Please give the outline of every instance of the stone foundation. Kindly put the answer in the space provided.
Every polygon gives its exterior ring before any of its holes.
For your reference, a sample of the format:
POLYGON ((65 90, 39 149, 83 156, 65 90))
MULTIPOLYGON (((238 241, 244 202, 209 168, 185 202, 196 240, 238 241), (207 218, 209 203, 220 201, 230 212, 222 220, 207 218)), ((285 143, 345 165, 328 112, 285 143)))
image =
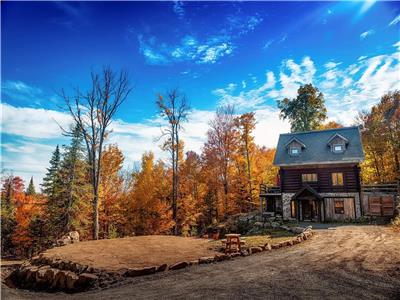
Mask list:
MULTIPOLYGON (((343 197, 354 198, 355 200, 355 209, 356 219, 358 219, 362 216, 361 211, 361 203, 360 194, 358 193, 320 193, 319 195, 323 198, 328 198, 343 197)), ((291 216, 291 208, 290 204, 292 199, 295 194, 296 193, 282 193, 282 205, 283 219, 286 220, 294 220, 291 216)))

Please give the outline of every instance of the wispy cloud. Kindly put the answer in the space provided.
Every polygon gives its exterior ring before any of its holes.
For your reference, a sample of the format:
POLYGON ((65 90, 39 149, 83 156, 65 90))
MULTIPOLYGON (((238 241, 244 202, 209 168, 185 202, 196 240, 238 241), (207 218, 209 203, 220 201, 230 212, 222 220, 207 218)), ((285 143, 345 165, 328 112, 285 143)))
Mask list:
MULTIPOLYGON (((172 44, 164 42, 154 35, 149 35, 145 36, 142 34, 138 34, 139 48, 140 53, 144 56, 147 63, 157 65, 168 64, 182 62, 191 62, 197 64, 213 64, 222 58, 231 55, 236 47, 234 42, 242 36, 247 34, 252 31, 264 20, 258 16, 248 16, 232 15, 227 17, 224 27, 213 34, 205 38, 199 37, 202 36, 193 33, 185 34, 178 43, 172 44)), ((181 4, 175 3, 174 8, 177 4, 176 10, 182 9, 181 4)))
POLYGON ((177 16, 181 19, 183 19, 185 14, 184 5, 185 4, 181 1, 174 1, 173 4, 173 10, 177 16))
POLYGON ((7 97, 12 99, 15 101, 21 101, 33 104, 39 104, 43 97, 43 93, 41 89, 28 84, 21 81, 16 81, 8 80, 3 82, 1 86, 2 94, 3 101, 8 99, 7 97))
MULTIPOLYGON (((221 103, 227 103, 235 105, 239 110, 251 110, 264 109, 270 105, 275 106, 275 101, 285 98, 294 98, 300 85, 311 83, 318 87, 325 97, 329 117, 335 120, 348 125, 352 124, 359 110, 367 109, 377 103, 382 95, 391 90, 400 89, 400 83, 398 79, 398 71, 400 67, 400 52, 370 57, 364 57, 347 66, 342 63, 328 62, 317 69, 311 57, 306 57, 299 63, 291 59, 283 60, 281 68, 278 74, 267 70, 266 80, 263 84, 250 89, 245 87, 229 90, 228 87, 214 90, 213 93, 219 97, 221 103)), ((400 47, 400 42, 397 42, 393 47, 400 47)))
POLYGON ((392 26, 398 24, 400 21, 400 15, 396 16, 389 24, 389 26, 392 26))
POLYGON ((185 36, 178 45, 170 46, 165 44, 159 45, 159 42, 156 37, 152 37, 146 40, 141 35, 139 36, 140 50, 149 64, 157 65, 166 64, 177 62, 189 61, 198 64, 214 64, 218 59, 231 54, 234 48, 228 37, 221 36, 216 36, 208 39, 202 42, 198 41, 194 36, 185 36))
POLYGON ((366 31, 360 34, 360 38, 363 39, 367 38, 367 37, 372 35, 376 32, 375 31, 371 29, 371 30, 366 31))

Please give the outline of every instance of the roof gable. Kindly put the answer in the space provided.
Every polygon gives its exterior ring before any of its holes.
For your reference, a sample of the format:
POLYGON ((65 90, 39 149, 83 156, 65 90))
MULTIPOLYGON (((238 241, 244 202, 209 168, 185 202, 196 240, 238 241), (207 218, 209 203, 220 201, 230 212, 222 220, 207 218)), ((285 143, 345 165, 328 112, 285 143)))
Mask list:
POLYGON ((358 126, 353 127, 348 127, 324 130, 282 134, 280 135, 274 160, 274 164, 280 166, 316 164, 347 163, 358 163, 364 160, 364 153, 362 148, 361 137, 358 126), (292 141, 301 142, 305 147, 300 156, 292 156, 287 152, 287 147, 292 141), (333 142, 338 139, 346 144, 346 151, 339 154, 332 152, 329 146, 333 142))

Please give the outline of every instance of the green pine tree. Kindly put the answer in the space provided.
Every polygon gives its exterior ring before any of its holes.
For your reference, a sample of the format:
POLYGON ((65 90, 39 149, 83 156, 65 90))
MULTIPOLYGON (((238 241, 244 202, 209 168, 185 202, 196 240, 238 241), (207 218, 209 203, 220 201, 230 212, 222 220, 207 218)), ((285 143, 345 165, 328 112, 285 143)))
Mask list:
POLYGON ((64 146, 64 152, 60 166, 60 173, 62 184, 61 192, 62 204, 61 202, 62 211, 59 218, 62 229, 66 232, 72 230, 84 231, 87 224, 87 218, 81 216, 88 207, 89 203, 86 198, 90 198, 91 192, 91 187, 88 181, 88 170, 86 161, 84 156, 83 139, 81 132, 78 126, 75 126, 71 131, 71 142, 69 146, 64 146))
POLYGON ((36 193, 33 181, 33 177, 31 177, 28 187, 26 191, 26 195, 35 195, 36 193))
POLYGON ((12 234, 13 234, 17 224, 15 216, 14 200, 15 186, 15 178, 12 175, 2 178, 1 203, 1 252, 4 256, 13 254, 12 234))
POLYGON ((42 187, 42 192, 47 195, 47 205, 45 210, 46 228, 46 232, 50 239, 54 239, 58 238, 60 229, 60 225, 59 218, 61 209, 60 205, 61 199, 60 195, 62 186, 62 183, 60 173, 60 165, 61 155, 58 144, 56 148, 53 153, 49 163, 50 163, 50 167, 49 167, 41 185, 42 187))

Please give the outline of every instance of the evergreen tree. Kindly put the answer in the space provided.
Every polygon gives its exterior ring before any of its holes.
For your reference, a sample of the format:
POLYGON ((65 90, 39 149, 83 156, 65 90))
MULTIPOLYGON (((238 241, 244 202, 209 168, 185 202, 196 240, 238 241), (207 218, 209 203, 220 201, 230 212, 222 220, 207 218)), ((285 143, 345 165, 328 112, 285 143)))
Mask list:
POLYGON ((28 187, 26 191, 26 194, 29 195, 35 195, 36 193, 33 181, 33 177, 31 177, 28 187))
POLYGON ((52 155, 52 157, 49 163, 51 167, 47 168, 47 172, 44 178, 43 177, 42 189, 43 193, 45 193, 48 197, 53 198, 55 197, 61 185, 59 173, 60 165, 60 160, 61 156, 59 148, 58 144, 55 150, 52 155))
POLYGON ((47 195, 47 204, 45 212, 46 224, 46 231, 49 238, 57 238, 60 226, 59 222, 60 210, 60 195, 62 184, 60 174, 60 162, 61 156, 58 144, 55 150, 52 155, 50 162, 50 166, 47 170, 45 177, 43 178, 42 189, 43 193, 47 195))
POLYGON ((89 208, 88 203, 91 193, 91 187, 88 181, 88 168, 84 157, 83 142, 82 134, 77 125, 71 131, 71 144, 68 146, 64 146, 64 153, 60 165, 60 176, 62 184, 60 191, 60 200, 59 207, 60 209, 58 217, 61 232, 67 232, 71 230, 77 230, 81 233, 86 229, 88 217, 86 214, 89 208))

